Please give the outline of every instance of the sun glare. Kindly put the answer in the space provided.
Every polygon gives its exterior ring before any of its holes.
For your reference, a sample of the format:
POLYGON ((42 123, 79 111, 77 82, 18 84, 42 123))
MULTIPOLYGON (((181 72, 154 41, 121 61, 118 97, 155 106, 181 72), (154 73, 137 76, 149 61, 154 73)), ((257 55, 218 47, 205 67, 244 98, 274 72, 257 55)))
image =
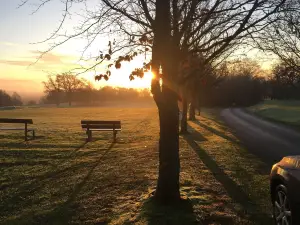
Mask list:
MULTIPOLYGON (((130 73, 135 69, 133 68, 140 68, 143 62, 143 61, 139 60, 128 63, 123 63, 121 69, 112 69, 112 74, 108 81, 103 80, 99 81, 93 82, 94 83, 96 87, 110 86, 115 87, 134 88, 139 89, 150 88, 151 86, 151 81, 154 77, 154 75, 151 71, 147 72, 144 73, 144 77, 142 78, 135 77, 135 79, 131 81, 130 81, 129 77, 130 73)), ((94 75, 90 74, 92 75, 86 78, 90 80, 94 80, 94 75)))
POLYGON ((137 77, 132 81, 130 81, 127 77, 127 81, 122 84, 126 85, 123 87, 135 88, 139 89, 140 88, 150 88, 151 84, 151 80, 153 79, 154 75, 152 72, 145 72, 143 78, 139 78, 137 77))

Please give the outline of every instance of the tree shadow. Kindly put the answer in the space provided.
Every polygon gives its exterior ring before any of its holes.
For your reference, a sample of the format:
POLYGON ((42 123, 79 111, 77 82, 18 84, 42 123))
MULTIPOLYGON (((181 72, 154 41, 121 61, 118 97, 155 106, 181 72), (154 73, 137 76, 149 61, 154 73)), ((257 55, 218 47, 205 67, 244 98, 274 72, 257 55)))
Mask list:
POLYGON ((43 135, 37 135, 33 138, 29 140, 35 141, 34 140, 46 139, 45 138, 47 137, 43 135))
MULTIPOLYGON (((187 142, 197 154, 201 160, 205 165, 212 173, 215 178, 224 188, 231 199, 242 207, 242 209, 232 209, 242 218, 248 218, 256 224, 272 224, 272 218, 268 215, 262 211, 261 207, 248 196, 248 194, 243 191, 241 187, 236 184, 218 165, 215 160, 208 155, 205 150, 200 147, 191 136, 188 135, 183 137, 187 142)), ((200 139, 202 136, 199 132, 195 131, 195 136, 197 132, 197 136, 198 134, 200 139)), ((245 170, 245 176, 248 176, 245 170)), ((224 224, 232 224, 230 223, 221 223, 224 224)))
MULTIPOLYGON (((77 145, 73 145, 54 143, 49 144, 45 143, 36 143, 29 141, 23 141, 19 142, 11 142, 7 143, 3 142, 0 143, 0 147, 12 148, 16 148, 20 149, 24 148, 28 148, 29 145, 32 148, 51 149, 71 148, 79 149, 83 147, 87 142, 82 143, 84 144, 77 145)), ((32 151, 34 151, 33 149, 32 151)))
POLYGON ((29 135, 28 136, 26 142, 24 139, 24 135, 23 133, 19 135, 15 134, 9 134, 5 135, 1 134, 0 136, 0 140, 3 139, 11 138, 15 140, 20 140, 20 143, 33 142, 33 141, 43 139, 47 137, 43 135, 35 135, 34 138, 31 132, 27 134, 29 135))
POLYGON ((207 140, 204 136, 200 135, 198 135, 197 131, 190 126, 188 124, 188 130, 190 130, 186 133, 181 133, 180 136, 184 137, 188 136, 194 140, 195 141, 200 142, 207 141, 207 140))
MULTIPOLYGON (((15 194, 8 196, 4 196, 3 200, 0 205, 0 210, 2 213, 11 212, 21 207, 22 208, 31 207, 32 201, 28 196, 30 196, 34 193, 38 193, 42 188, 53 184, 55 180, 59 180, 59 178, 63 178, 63 180, 67 182, 68 176, 72 176, 74 172, 78 171, 83 168, 89 168, 88 172, 79 183, 75 184, 72 192, 68 193, 64 192, 59 194, 67 195, 68 197, 66 201, 55 206, 55 208, 50 211, 30 211, 27 213, 21 215, 20 217, 12 219, 7 223, 12 224, 68 224, 76 213, 77 206, 74 202, 76 198, 82 189, 86 184, 91 177, 96 167, 100 164, 102 160, 114 146, 114 143, 111 143, 109 147, 94 161, 90 162, 77 163, 76 165, 72 165, 63 169, 58 170, 47 173, 34 177, 34 179, 30 179, 32 182, 23 185, 21 181, 12 184, 19 190, 15 194), (70 173, 64 174, 69 171, 70 173), (21 187, 19 186, 24 185, 21 187)), ((0 188, 2 189, 8 188, 4 186, 0 188)))
POLYGON ((149 225, 167 224, 178 225, 187 224, 185 225, 198 224, 202 224, 197 221, 193 208, 192 200, 191 202, 189 199, 181 199, 179 203, 174 204, 170 205, 163 205, 157 201, 156 201, 154 197, 150 197, 150 198, 144 201, 139 217, 145 218, 149 225))
POLYGON ((89 142, 86 140, 83 144, 79 145, 75 150, 74 148, 74 152, 76 152, 80 150, 85 147, 85 145, 89 142))
POLYGON ((72 217, 76 212, 72 206, 72 204, 76 198, 76 197, 80 192, 86 183, 87 183, 96 167, 100 164, 101 161, 113 147, 115 143, 111 143, 111 144, 107 150, 94 162, 86 176, 84 177, 80 183, 76 184, 73 191, 69 196, 69 197, 66 202, 58 206, 51 212, 47 215, 45 215, 43 219, 39 221, 42 224, 44 224, 51 220, 52 225, 53 224, 68 224, 72 217))
POLYGON ((240 144, 240 142, 238 140, 226 135, 224 132, 217 130, 211 127, 206 125, 207 124, 202 123, 198 120, 194 121, 191 121, 191 122, 196 124, 201 127, 219 136, 231 142, 236 144, 240 144))

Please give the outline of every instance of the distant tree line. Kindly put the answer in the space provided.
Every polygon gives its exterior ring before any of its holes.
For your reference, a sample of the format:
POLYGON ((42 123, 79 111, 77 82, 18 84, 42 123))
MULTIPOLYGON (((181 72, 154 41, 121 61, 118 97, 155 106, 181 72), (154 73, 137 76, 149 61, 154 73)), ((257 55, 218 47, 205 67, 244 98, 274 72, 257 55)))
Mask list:
MULTIPOLYGON (((191 85, 184 87, 188 96, 189 101, 195 104, 195 108, 208 107, 213 107, 248 106, 256 104, 262 100, 267 96, 267 91, 269 86, 267 80, 264 76, 263 72, 259 65, 255 60, 247 59, 227 61, 221 64, 217 67, 212 67, 207 70, 205 75, 197 82, 191 82, 191 85)), ((99 102, 116 101, 138 101, 152 100, 149 89, 140 90, 131 88, 115 88, 108 86, 99 89, 95 89, 91 83, 84 79, 79 78, 75 75, 67 73, 63 73, 53 77, 49 76, 47 81, 43 83, 44 85, 45 96, 41 99, 41 103, 46 104, 55 104, 58 106, 62 103, 69 103, 70 106, 75 102, 81 104, 92 105, 99 102)))
POLYGON ((204 79, 198 85, 198 89, 195 93, 198 105, 196 108, 207 107, 225 107, 238 106, 242 107, 256 104, 266 97, 267 87, 266 79, 264 75, 264 72, 256 61, 245 58, 247 59, 228 61, 223 63, 218 67, 213 69, 213 71, 206 75, 204 79))
MULTIPOLYGON (((271 75, 267 78, 263 71, 255 60, 247 59, 226 61, 217 67, 212 67, 206 71, 206 75, 197 83, 192 81, 192 86, 184 87, 189 91, 188 95, 191 102, 195 102, 195 108, 201 109, 201 107, 233 107, 231 106, 243 107, 256 104, 266 98, 277 99, 281 100, 290 99, 300 100, 300 68, 291 65, 283 61, 280 62, 273 67, 271 75)), ((72 74, 66 73, 53 76, 49 76, 47 81, 43 83, 45 95, 40 100, 40 104, 54 104, 59 105, 67 102, 70 106, 74 102, 87 105, 92 105, 100 102, 117 101, 151 101, 152 99, 149 89, 117 88, 106 86, 99 89, 94 88, 91 83, 72 74)), ((0 107, 7 106, 20 106, 24 104, 20 95, 15 92, 11 95, 0 89, 0 107)), ((37 102, 32 100, 26 104, 34 106, 37 102)), ((194 112, 194 105, 190 112, 194 112)))
POLYGON ((284 100, 289 99, 300 100, 300 67, 295 66, 291 66, 291 65, 283 61, 280 62, 280 63, 275 66, 274 66, 273 70, 272 75, 269 80, 269 86, 268 84, 269 93, 269 97, 272 99, 284 100))
POLYGON ((107 86, 99 89, 94 88, 92 84, 86 80, 79 78, 75 75, 66 73, 60 74, 53 77, 49 76, 47 81, 43 83, 44 87, 45 96, 41 99, 41 103, 46 104, 55 104, 58 106, 62 103, 67 103, 71 106, 75 102, 80 104, 91 105, 95 104, 99 102, 116 101, 137 101, 152 100, 149 90, 145 89, 140 90, 131 88, 115 88, 107 86))
POLYGON ((269 76, 267 76, 256 61, 248 59, 229 61, 222 64, 222 69, 218 68, 212 73, 207 75, 204 82, 198 84, 198 91, 194 94, 198 99, 198 108, 205 107, 223 107, 236 106, 241 107, 253 105, 258 103, 266 98, 282 100, 286 100, 291 99, 296 100, 300 100, 300 67, 288 63, 283 60, 274 65, 269 76))
POLYGON ((9 106, 22 106, 23 104, 21 96, 17 93, 15 92, 11 95, 10 95, 6 92, 4 90, 0 90, 0 107, 9 106))

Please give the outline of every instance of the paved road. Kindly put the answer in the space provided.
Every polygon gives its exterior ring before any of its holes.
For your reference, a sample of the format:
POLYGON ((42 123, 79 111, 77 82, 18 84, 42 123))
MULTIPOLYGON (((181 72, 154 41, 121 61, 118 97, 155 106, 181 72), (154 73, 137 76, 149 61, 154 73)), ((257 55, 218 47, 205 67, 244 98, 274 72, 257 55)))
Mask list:
POLYGON ((285 126, 269 122, 261 119, 245 112, 241 109, 235 108, 228 109, 224 109, 221 113, 222 117, 229 127, 230 127, 235 131, 236 135, 247 148, 251 152, 259 157, 265 162, 271 165, 272 164, 278 161, 283 157, 289 155, 300 155, 300 133, 297 132, 285 126))

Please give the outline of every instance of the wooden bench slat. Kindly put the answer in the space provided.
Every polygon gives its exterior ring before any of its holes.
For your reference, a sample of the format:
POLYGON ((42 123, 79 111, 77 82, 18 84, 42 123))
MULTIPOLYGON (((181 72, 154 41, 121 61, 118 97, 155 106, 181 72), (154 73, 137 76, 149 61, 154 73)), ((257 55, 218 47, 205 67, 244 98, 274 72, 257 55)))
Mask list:
POLYGON ((113 125, 106 124, 102 125, 103 124, 98 125, 90 124, 88 125, 82 125, 82 128, 87 129, 87 128, 94 129, 112 129, 110 130, 117 129, 121 129, 121 125, 120 124, 118 125, 113 126, 113 125))
MULTIPOLYGON (((24 130, 24 128, 7 128, 9 127, 5 128, 7 127, 3 128, 5 127, 0 127, 0 130, 24 130)), ((29 131, 33 131, 35 129, 30 128, 26 129, 29 131)))
POLYGON ((121 125, 121 121, 97 121, 87 120, 83 120, 82 119, 81 124, 116 124, 121 125))
POLYGON ((0 118, 0 123, 22 123, 33 124, 33 120, 31 119, 20 119, 4 118, 0 118))
POLYGON ((116 136, 118 131, 121 131, 121 121, 104 121, 86 120, 82 120, 81 123, 82 128, 87 131, 87 135, 88 135, 87 141, 91 141, 92 139, 92 131, 113 131, 113 137, 114 143, 116 140, 116 136))
POLYGON ((23 130, 25 134, 25 141, 29 140, 28 139, 28 132, 32 132, 33 140, 35 137, 35 130, 31 128, 28 128, 28 124, 33 124, 33 120, 31 119, 24 119, 6 118, 0 118, 0 123, 8 123, 12 124, 23 123, 24 125, 24 127, 23 128, 13 127, 0 127, 0 130, 15 130, 13 131, 19 130, 23 130))

